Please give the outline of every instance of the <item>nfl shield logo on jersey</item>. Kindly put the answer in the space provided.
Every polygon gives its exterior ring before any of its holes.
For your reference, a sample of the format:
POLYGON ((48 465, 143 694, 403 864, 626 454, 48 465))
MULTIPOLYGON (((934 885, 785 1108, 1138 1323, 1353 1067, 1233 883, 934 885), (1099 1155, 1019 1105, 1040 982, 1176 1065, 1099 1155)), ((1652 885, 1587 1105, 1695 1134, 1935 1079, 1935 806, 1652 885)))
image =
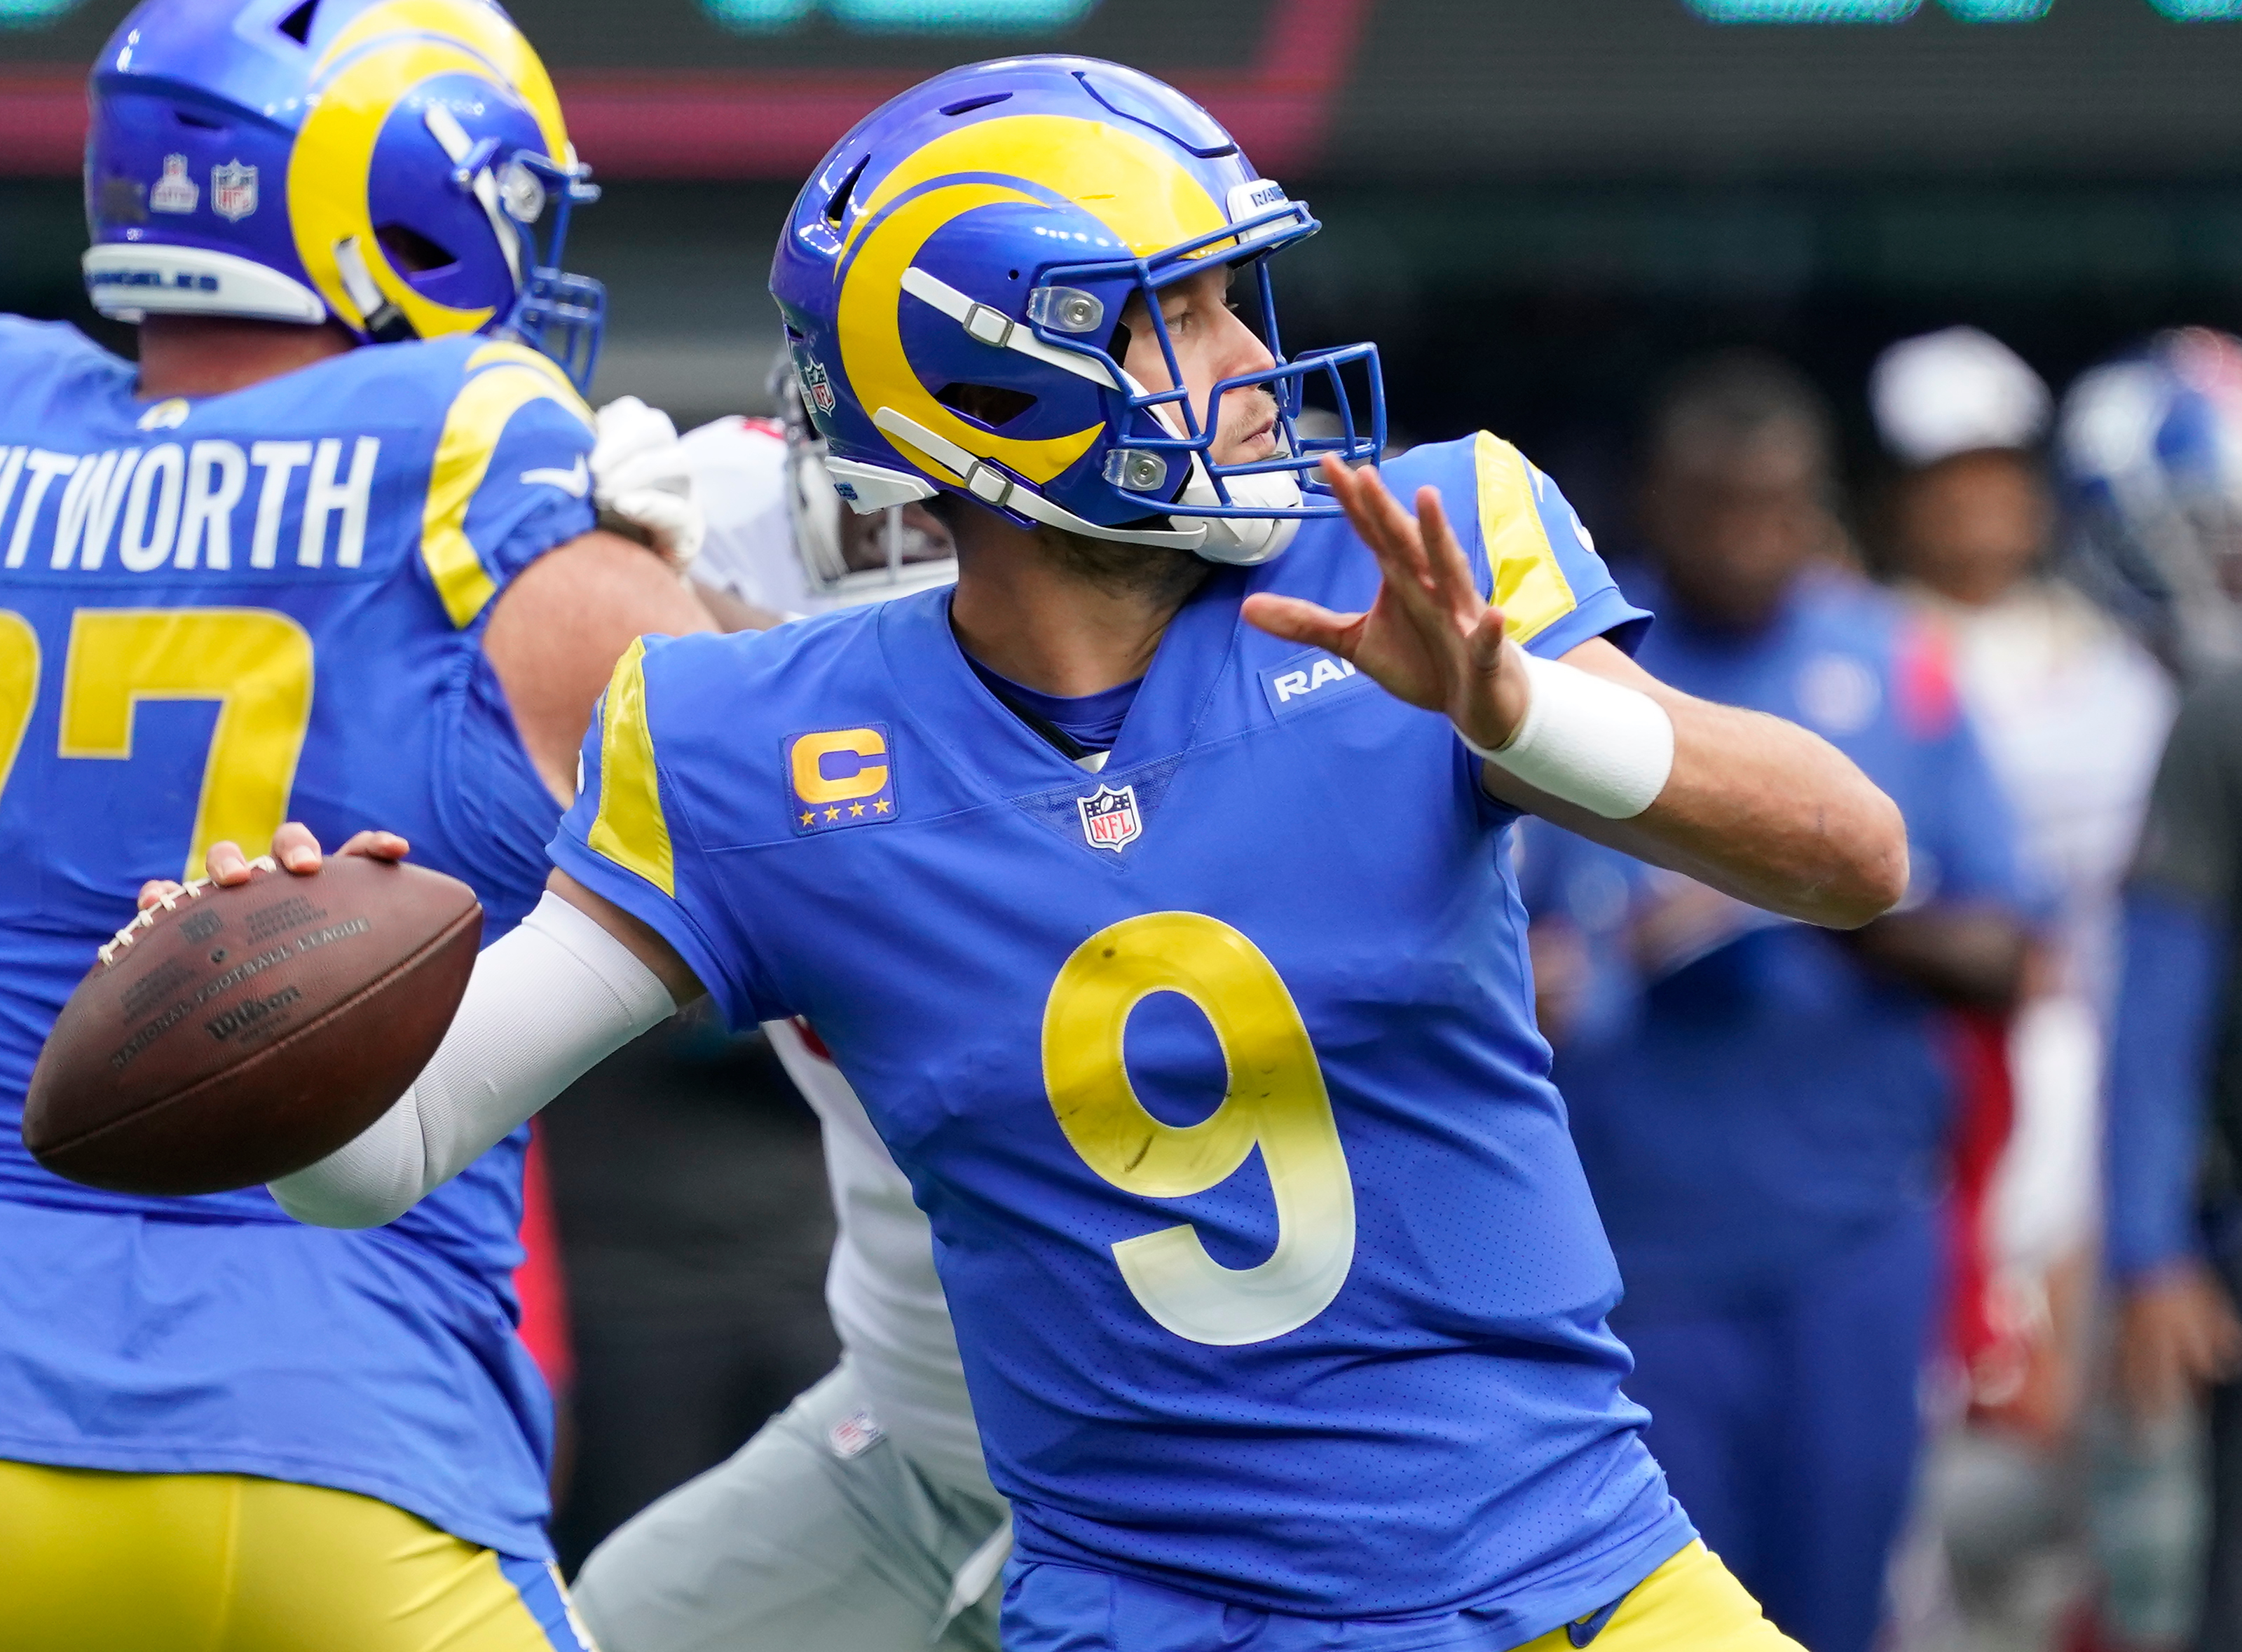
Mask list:
POLYGON ((1142 835, 1142 822, 1133 783, 1115 790, 1102 784, 1095 794, 1077 799, 1086 841, 1092 848, 1109 850, 1118 853, 1142 835))
POLYGON ((254 212, 258 204, 258 169, 252 165, 243 165, 238 161, 213 166, 211 175, 211 210, 230 221, 237 221, 254 212))

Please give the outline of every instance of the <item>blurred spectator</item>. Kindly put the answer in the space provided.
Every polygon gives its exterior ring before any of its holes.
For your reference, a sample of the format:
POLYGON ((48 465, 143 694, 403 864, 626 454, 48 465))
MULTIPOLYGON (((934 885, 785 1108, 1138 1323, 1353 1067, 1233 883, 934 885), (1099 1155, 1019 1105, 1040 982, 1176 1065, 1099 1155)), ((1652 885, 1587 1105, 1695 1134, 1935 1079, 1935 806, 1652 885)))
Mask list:
POLYGON ((2242 876, 2242 678, 2232 667, 2242 624, 2234 594, 2242 588, 2242 341, 2194 329, 2085 377, 2065 411, 2066 467, 2078 487, 2086 547, 2119 589, 2142 598, 2151 628, 2195 674, 2161 762, 2125 903, 2124 958, 2110 1068, 2108 1263, 2118 1293, 2118 1392, 2147 1449, 2185 1450, 2185 1421, 2208 1391, 2212 1461, 2209 1533, 2198 1647, 2204 1652, 2242 1649, 2242 1010, 2233 970, 2242 876))
MULTIPOLYGON (((2051 396, 2037 374, 2001 343, 1975 328, 1956 327, 1895 344, 1876 363, 1869 388, 1879 436, 1900 467, 1890 490, 1883 562, 1951 646, 1961 695, 2018 822, 2020 861, 2034 888, 2055 904, 2005 1043, 2015 1122, 1992 1163, 1983 1209, 1968 1200, 1950 1337, 1980 1430, 1950 1436, 1941 1453, 1926 1514, 1959 1563, 1969 1606, 2001 1615, 2031 1589, 2031 1562, 2075 1534, 2068 1492, 2092 1298, 2103 1064, 2117 949, 2118 893, 2175 696, 2167 676, 2139 641, 2053 567, 2057 503, 2037 449, 2050 424, 2051 396)), ((2065 1595, 2086 1595, 2075 1566, 2065 1595)))
POLYGON ((1679 688, 1792 718, 1835 742, 1897 800, 1909 823, 1915 884, 1903 910, 1849 936, 1788 923, 1537 823, 1523 850, 1545 1022, 1586 1168, 1620 1260, 1628 1297, 1612 1318, 1639 1361, 1628 1390, 1654 1416, 1647 1438, 1700 1530, 1788 1633, 1818 1652, 1868 1652, 1879 1623, 1885 1561, 1906 1505, 1917 1436, 1916 1381, 1940 1284, 1942 1151, 1951 1105, 1942 1005, 2005 1006, 2016 991, 2024 952, 2006 809, 1957 701, 1937 639, 1847 566, 1833 499, 1829 417, 1810 387, 1778 360, 1739 355, 1710 361, 1675 386, 1652 428, 1645 514, 1653 566, 1628 592, 1660 615, 1641 652, 1644 664, 1679 688))

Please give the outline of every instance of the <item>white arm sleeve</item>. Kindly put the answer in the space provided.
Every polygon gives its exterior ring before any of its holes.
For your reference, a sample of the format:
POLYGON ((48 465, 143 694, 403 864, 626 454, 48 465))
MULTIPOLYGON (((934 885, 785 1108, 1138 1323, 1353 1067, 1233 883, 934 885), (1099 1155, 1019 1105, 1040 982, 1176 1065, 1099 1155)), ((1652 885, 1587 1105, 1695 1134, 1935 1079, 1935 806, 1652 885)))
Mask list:
POLYGON ((269 1185, 277 1202, 300 1221, 327 1227, 361 1228, 389 1223, 497 1143, 601 1060, 673 1014, 676 1006, 655 974, 589 916, 549 892, 521 925, 480 955, 461 1004, 434 1057, 407 1091, 370 1127, 326 1158, 269 1185))

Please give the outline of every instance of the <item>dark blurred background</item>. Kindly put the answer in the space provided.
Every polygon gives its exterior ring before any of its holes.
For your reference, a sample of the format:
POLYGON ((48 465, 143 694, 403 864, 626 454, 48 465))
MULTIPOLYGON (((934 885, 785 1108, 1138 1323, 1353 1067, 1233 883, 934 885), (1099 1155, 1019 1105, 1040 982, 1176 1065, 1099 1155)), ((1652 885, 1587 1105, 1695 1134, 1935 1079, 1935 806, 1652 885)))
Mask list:
MULTIPOLYGON (((1178 79, 1234 127, 1260 168, 1311 200, 1327 228, 1279 272, 1289 346, 1377 339, 1398 425, 1419 440, 1489 426, 1534 452, 1605 534, 1621 526, 1617 474, 1642 404, 1672 364, 1715 344, 1768 344, 1807 368, 1849 415, 1857 458, 1869 449, 1859 386, 1876 351, 1911 330, 1970 321, 2008 340, 2056 386, 2120 344, 2172 323, 2242 324, 2242 31, 2219 0, 644 0, 623 30, 602 0, 524 0, 513 9, 555 71, 581 149, 607 182, 607 200, 582 218, 577 265, 609 282, 614 315, 599 394, 639 393, 689 422, 761 406, 773 326, 762 287, 775 226, 807 168, 855 118, 927 70, 1029 48, 1114 55, 1178 79), (1796 21, 1713 23, 1722 14, 1796 21)), ((52 131, 122 3, 0 0, 0 16, 60 12, 47 26, 0 30, 0 307, 90 320, 78 292, 75 137, 52 131)))

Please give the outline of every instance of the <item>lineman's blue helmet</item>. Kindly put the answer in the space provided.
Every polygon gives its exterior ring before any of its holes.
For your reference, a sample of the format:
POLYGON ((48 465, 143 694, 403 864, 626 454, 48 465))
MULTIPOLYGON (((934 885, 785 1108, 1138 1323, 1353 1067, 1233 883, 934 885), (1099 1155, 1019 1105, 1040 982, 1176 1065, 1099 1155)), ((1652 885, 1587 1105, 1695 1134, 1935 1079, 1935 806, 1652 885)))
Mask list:
POLYGON ((118 28, 92 71, 85 187, 92 245, 83 262, 91 300, 103 313, 134 322, 148 313, 227 314, 313 324, 332 319, 374 343, 480 331, 512 332, 547 351, 586 386, 594 368, 604 304, 600 286, 560 270, 571 207, 597 197, 568 142, 557 98, 540 62, 504 12, 487 0, 146 0, 118 28))

